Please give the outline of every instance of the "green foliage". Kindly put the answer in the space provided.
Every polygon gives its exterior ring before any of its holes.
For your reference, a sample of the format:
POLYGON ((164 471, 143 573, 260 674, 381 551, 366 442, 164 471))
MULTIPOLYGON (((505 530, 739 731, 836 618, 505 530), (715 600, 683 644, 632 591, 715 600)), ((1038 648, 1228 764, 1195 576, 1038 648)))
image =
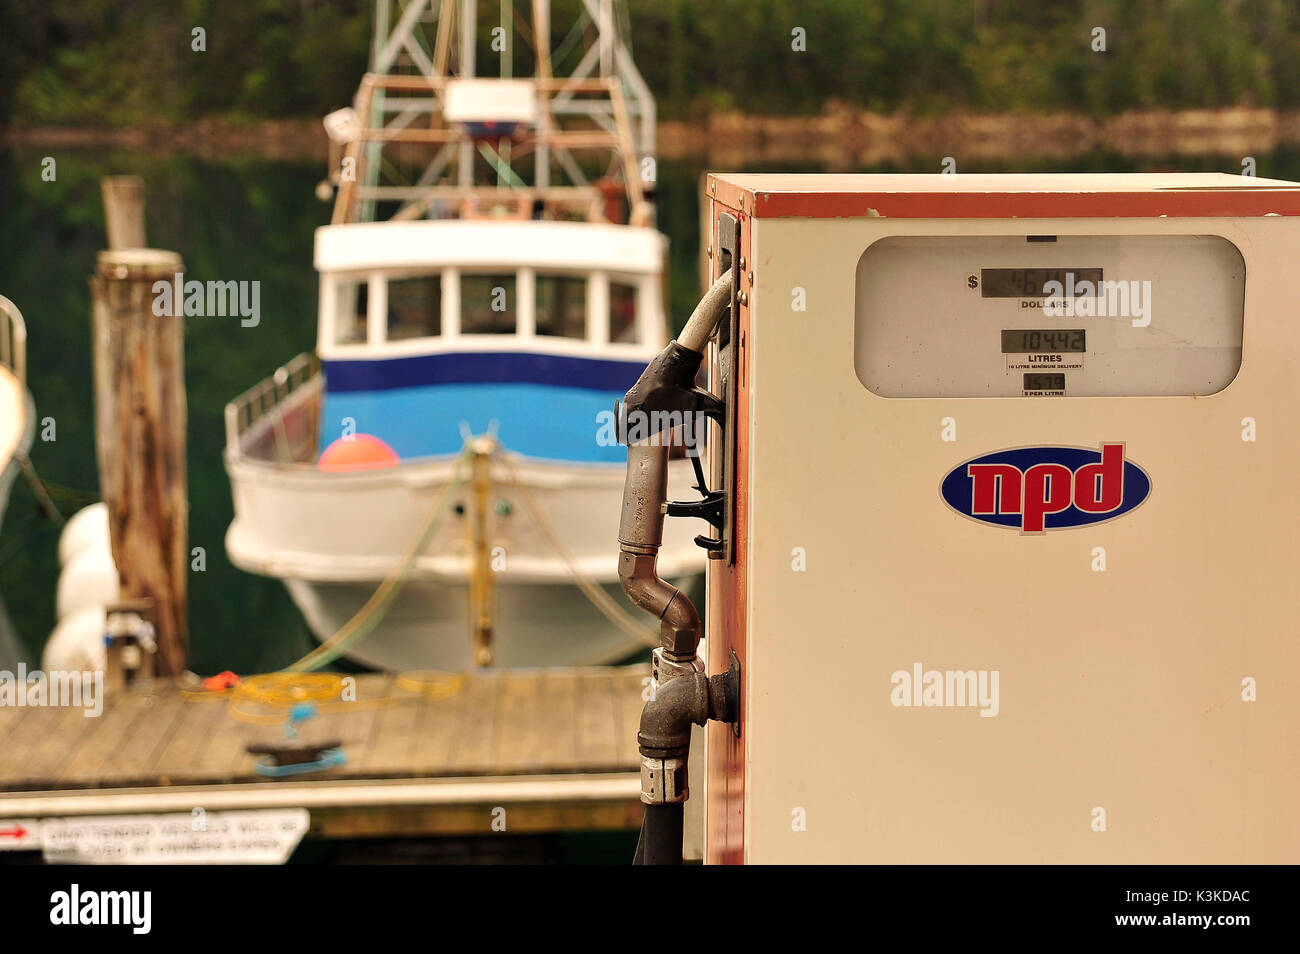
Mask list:
POLYGON ((350 102, 369 55, 371 0, 9 0, 5 0, 3 24, 13 23, 15 30, 0 30, 0 80, 14 78, 0 86, 0 121, 22 125, 63 124, 131 125, 153 121, 178 122, 210 116, 245 117, 317 116, 350 102))
POLYGON ((832 99, 885 112, 935 113, 955 108, 979 112, 1082 110, 1099 114, 1145 107, 1190 108, 1252 103, 1292 108, 1300 103, 1300 7, 1291 0, 1034 0, 710 0, 642 0, 630 3, 638 65, 659 97, 662 115, 682 117, 725 102, 752 114, 817 113, 832 99), (807 51, 793 50, 792 30, 803 29, 807 51), (1093 30, 1105 29, 1105 52, 1093 50, 1093 30))
MULTIPOLYGON (((1286 107, 1300 104, 1300 5, 1287 0, 867 0, 627 0, 634 56, 668 118, 691 118, 709 110, 736 109, 761 115, 819 112, 832 100, 879 110, 921 114, 963 109, 983 112, 1068 110, 1102 114, 1140 107, 1184 108, 1252 104, 1286 107), (1093 29, 1106 30, 1106 52, 1093 50, 1093 29), (794 50, 794 30, 803 30, 807 51, 794 50)), ((370 0, 1 0, 0 34, 0 124, 135 124, 152 120, 175 122, 210 116, 229 118, 315 117, 347 103, 368 60, 372 11, 370 0), (207 51, 192 50, 192 30, 205 29, 207 51)), ((580 0, 553 0, 551 34, 559 73, 573 68, 583 44, 564 44, 592 33, 580 0)), ((491 50, 491 29, 501 21, 498 3, 478 3, 478 59, 482 73, 496 72, 501 56, 491 50)), ((511 65, 516 76, 533 68, 527 37, 518 30, 511 65)), ((517 20, 527 22, 528 4, 515 2, 517 20)))
MULTIPOLYGON (((1186 108, 1252 104, 1293 107, 1300 103, 1300 4, 1289 0, 814 0, 627 0, 634 57, 669 118, 692 118, 710 110, 737 109, 756 114, 818 113, 832 100, 879 110, 921 114, 963 109, 983 112, 1064 110, 1103 114, 1144 107, 1186 108), (1093 29, 1106 30, 1106 52, 1093 50, 1093 29), (794 30, 803 30, 807 51, 793 50, 794 30)), ((370 54, 371 0, 0 0, 0 123, 125 125, 153 121, 177 122, 211 116, 230 118, 316 117, 349 101, 370 54), (192 30, 205 29, 207 51, 192 50, 192 30)), ((572 70, 584 44, 572 42, 592 34, 581 0, 553 0, 551 33, 557 72, 572 70)), ((501 23, 498 3, 478 3, 478 59, 481 73, 494 74, 502 57, 490 49, 492 28, 501 23)), ((517 76, 534 68, 527 35, 518 28, 510 65, 517 76)), ((516 22, 528 22, 528 4, 515 1, 516 22)))

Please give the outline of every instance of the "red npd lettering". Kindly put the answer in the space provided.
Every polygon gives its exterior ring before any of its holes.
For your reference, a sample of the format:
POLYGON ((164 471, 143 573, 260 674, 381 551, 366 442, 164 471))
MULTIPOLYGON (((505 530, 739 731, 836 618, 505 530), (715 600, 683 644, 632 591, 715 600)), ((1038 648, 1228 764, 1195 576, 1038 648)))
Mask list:
POLYGON ((973 464, 968 466, 967 472, 973 483, 971 509, 973 514, 1017 514, 1021 511, 1022 472, 1012 464, 973 464), (999 480, 1001 485, 998 493, 999 480))
POLYGON ((1040 533, 1045 531, 1044 515, 1059 513, 1070 507, 1072 499, 1073 472, 1064 465, 1055 463, 1044 463, 1031 466, 1024 474, 1024 503, 1022 523, 1022 530, 1027 533, 1040 533))
POLYGON ((1118 509, 1123 502, 1124 490, 1124 444, 1102 444, 1101 462, 1081 466, 1075 474, 1074 489, 1074 504, 1081 511, 1092 514, 1107 513, 1118 509))

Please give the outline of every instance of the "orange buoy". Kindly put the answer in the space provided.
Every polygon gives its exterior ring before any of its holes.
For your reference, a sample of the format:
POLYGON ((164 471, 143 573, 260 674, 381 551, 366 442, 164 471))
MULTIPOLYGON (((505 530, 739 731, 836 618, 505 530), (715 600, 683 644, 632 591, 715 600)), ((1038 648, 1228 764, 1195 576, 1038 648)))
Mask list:
POLYGON ((318 469, 323 472, 339 472, 378 469, 396 466, 399 462, 399 457, 389 445, 377 437, 365 434, 357 434, 352 436, 339 438, 332 442, 321 455, 317 463, 318 469))

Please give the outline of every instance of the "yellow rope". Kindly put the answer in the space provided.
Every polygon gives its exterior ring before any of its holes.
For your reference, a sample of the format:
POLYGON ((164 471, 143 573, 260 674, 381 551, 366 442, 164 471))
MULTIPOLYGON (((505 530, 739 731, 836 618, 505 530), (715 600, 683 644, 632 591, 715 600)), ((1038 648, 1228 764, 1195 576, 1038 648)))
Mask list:
POLYGON ((513 486, 520 496, 542 534, 560 557, 577 587, 606 618, 624 633, 651 647, 658 648, 661 644, 661 638, 657 632, 646 627, 616 602, 597 584, 586 577, 578 568, 552 527, 535 504, 529 491, 519 478, 512 461, 503 453, 500 458, 508 473, 513 486))
POLYGON ((186 698, 226 698, 230 715, 239 721, 264 725, 282 724, 288 710, 301 703, 311 703, 324 712, 341 709, 352 711, 451 697, 468 684, 469 675, 426 671, 403 673, 396 678, 396 686, 413 694, 406 697, 391 695, 369 700, 344 700, 345 679, 354 677, 312 671, 338 658, 369 635, 391 606, 420 554, 425 550, 444 516, 449 498, 462 481, 464 466, 470 455, 468 444, 454 465, 451 480, 444 486, 426 522, 409 546, 395 570, 388 575, 357 613, 330 637, 300 659, 276 673, 251 675, 230 691, 185 691, 186 698), (249 705, 273 712, 253 711, 249 705))
POLYGON ((66 519, 50 497, 47 486, 38 475, 27 453, 21 450, 15 450, 11 457, 18 463, 23 475, 44 511, 60 527, 66 526, 66 519))
POLYGON ((464 466, 470 455, 468 445, 458 457, 454 466, 451 480, 444 486, 424 526, 414 539, 395 570, 386 577, 360 610, 332 636, 299 660, 285 667, 283 672, 301 672, 313 670, 334 660, 365 638, 382 619, 405 583, 415 562, 427 546, 443 517, 450 495, 462 483, 464 466))
MULTIPOLYGON (((309 671, 336 659, 367 636, 388 610, 421 552, 426 548, 442 518, 451 492, 463 482, 463 468, 471 453, 467 444, 428 518, 399 563, 356 614, 329 639, 281 672, 249 676, 233 689, 221 691, 186 691, 187 698, 226 698, 231 716, 242 722, 261 725, 283 724, 287 711, 297 704, 312 703, 320 711, 355 711, 448 698, 464 690, 470 675, 428 671, 409 671, 396 676, 395 687, 408 692, 409 696, 386 695, 375 699, 345 701, 343 697, 347 676, 309 671)), ((512 461, 502 453, 501 460, 514 487, 544 538, 560 557, 576 586, 605 617, 623 632, 651 647, 661 645, 658 633, 642 625, 597 584, 583 574, 519 477, 512 461)))
POLYGON ((333 673, 274 673, 249 676, 231 690, 185 690, 182 696, 193 701, 226 700, 229 714, 238 721, 258 725, 282 725, 292 707, 304 703, 314 704, 318 712, 361 711, 446 699, 458 694, 469 684, 469 674, 422 670, 400 673, 395 680, 395 685, 403 694, 390 693, 376 698, 348 700, 344 698, 347 681, 357 677, 333 673))
POLYGON ((396 679, 396 687, 419 694, 423 700, 436 700, 449 697, 462 691, 468 683, 470 678, 467 673, 453 674, 432 670, 418 670, 400 673, 396 679))

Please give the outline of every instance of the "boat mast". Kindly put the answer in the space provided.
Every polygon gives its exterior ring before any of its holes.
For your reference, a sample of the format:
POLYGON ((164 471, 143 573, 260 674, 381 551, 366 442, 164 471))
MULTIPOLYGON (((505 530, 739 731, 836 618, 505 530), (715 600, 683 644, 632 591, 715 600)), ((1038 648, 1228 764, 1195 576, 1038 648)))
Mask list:
MULTIPOLYGON (((476 52, 474 31, 477 19, 476 0, 461 0, 461 10, 460 77, 473 78, 476 74, 476 52)), ((473 144, 467 140, 459 143, 458 180, 460 185, 467 188, 473 186, 473 144)), ((442 0, 443 15, 450 17, 453 0, 442 0)))
MULTIPOLYGON (((332 222, 422 218, 469 198, 489 198, 501 188, 526 192, 541 203, 546 216, 601 218, 600 205, 611 184, 625 192, 630 223, 651 224, 654 214, 647 195, 654 187, 654 101, 618 28, 613 0, 583 0, 580 16, 557 48, 552 46, 550 0, 526 0, 533 26, 534 72, 528 79, 515 78, 512 60, 516 1, 501 0, 499 26, 487 28, 501 63, 497 76, 479 77, 476 65, 479 22, 478 0, 377 0, 370 72, 362 79, 351 114, 331 116, 326 126, 344 151, 330 179, 339 186, 332 222), (500 83, 500 99, 519 103, 517 84, 530 84, 533 107, 526 120, 495 124, 489 110, 478 124, 447 113, 449 93, 463 93, 473 79, 500 83), (484 185, 481 176, 494 171, 497 185, 484 185), (491 131, 498 125, 510 127, 499 136, 491 131), (379 213, 397 203, 395 212, 386 216, 379 213)), ((494 90, 480 88, 474 92, 490 103, 494 90)))

